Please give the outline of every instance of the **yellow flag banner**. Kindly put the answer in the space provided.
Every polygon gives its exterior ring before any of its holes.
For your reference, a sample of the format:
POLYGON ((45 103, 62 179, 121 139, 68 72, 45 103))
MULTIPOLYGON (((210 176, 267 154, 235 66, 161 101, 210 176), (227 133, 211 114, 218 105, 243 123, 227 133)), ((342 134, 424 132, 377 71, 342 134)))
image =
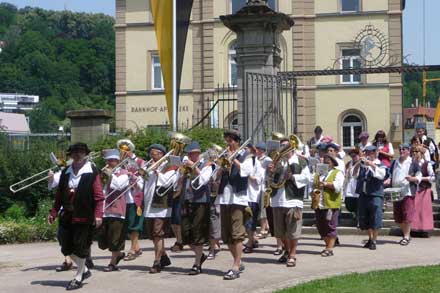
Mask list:
POLYGON ((159 55, 164 84, 169 120, 171 125, 172 119, 172 112, 173 108, 172 97, 172 79, 173 75, 172 68, 172 49, 173 27, 173 0, 151 0, 151 9, 154 20, 159 55))

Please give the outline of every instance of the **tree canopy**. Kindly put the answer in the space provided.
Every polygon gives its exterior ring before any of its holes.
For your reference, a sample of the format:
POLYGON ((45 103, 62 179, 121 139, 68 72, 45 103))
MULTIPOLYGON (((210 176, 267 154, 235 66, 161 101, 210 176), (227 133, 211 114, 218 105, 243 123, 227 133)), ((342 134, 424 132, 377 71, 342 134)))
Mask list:
POLYGON ((6 3, 0 3, 0 40, 5 44, 0 55, 0 92, 22 93, 40 96, 41 102, 38 108, 30 113, 30 124, 32 132, 55 132, 60 124, 65 124, 65 111, 83 108, 93 108, 114 109, 115 69, 115 49, 114 18, 103 14, 76 13, 69 11, 54 11, 27 7, 19 10, 13 5, 6 3))

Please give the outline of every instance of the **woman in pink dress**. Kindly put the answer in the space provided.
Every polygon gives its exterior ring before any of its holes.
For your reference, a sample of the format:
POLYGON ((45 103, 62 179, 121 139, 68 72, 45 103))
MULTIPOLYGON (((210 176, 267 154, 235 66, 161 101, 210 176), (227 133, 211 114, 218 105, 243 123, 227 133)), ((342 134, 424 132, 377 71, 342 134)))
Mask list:
POLYGON ((416 194, 415 199, 415 215, 411 225, 411 232, 422 232, 426 233, 433 230, 434 226, 432 207, 432 195, 431 184, 435 179, 435 175, 431 163, 424 159, 423 152, 424 150, 422 146, 417 146, 412 148, 412 155, 413 161, 410 167, 407 179, 411 185, 412 192, 416 194))

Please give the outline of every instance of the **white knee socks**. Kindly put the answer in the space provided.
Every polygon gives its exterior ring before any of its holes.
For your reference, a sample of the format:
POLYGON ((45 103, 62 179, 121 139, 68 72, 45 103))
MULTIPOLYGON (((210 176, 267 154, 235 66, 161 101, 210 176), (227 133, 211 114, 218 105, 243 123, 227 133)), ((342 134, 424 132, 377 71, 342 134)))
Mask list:
POLYGON ((77 256, 72 254, 71 256, 72 260, 76 263, 77 267, 77 272, 75 276, 75 279, 80 282, 82 282, 82 277, 83 273, 87 272, 88 270, 87 266, 85 264, 86 259, 85 258, 81 258, 77 256))

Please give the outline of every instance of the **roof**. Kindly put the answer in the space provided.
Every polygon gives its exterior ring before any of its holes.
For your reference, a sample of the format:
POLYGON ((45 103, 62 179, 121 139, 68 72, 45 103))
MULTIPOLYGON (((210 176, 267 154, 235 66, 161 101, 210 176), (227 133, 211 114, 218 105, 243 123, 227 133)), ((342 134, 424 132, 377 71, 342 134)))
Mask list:
POLYGON ((0 125, 1 131, 4 131, 8 133, 30 133, 30 131, 28 123, 26 118, 24 114, 8 113, 4 112, 0 112, 0 125))
POLYGON ((403 111, 403 115, 405 120, 411 118, 412 118, 416 115, 420 116, 424 115, 428 117, 426 118, 434 118, 436 112, 436 108, 418 107, 416 108, 404 108, 403 111))

